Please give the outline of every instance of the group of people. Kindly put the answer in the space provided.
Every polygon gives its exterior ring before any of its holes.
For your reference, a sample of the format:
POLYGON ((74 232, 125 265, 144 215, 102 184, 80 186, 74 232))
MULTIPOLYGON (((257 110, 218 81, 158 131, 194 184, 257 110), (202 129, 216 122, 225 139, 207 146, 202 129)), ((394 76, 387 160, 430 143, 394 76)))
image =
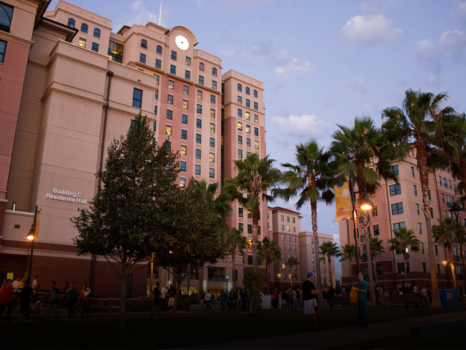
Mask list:
POLYGON ((176 288, 172 285, 167 289, 163 284, 161 287, 159 282, 157 282, 149 297, 154 299, 154 306, 151 313, 151 316, 155 316, 155 312, 157 312, 157 316, 161 316, 161 310, 164 314, 168 304, 168 309, 170 313, 172 313, 175 302, 176 288), (166 305, 166 298, 168 298, 168 302, 166 305))
MULTIPOLYGON (((32 307, 34 303, 34 299, 38 296, 37 292, 40 287, 39 282, 39 276, 36 276, 31 287, 29 278, 25 280, 18 278, 14 281, 10 279, 6 279, 0 288, 0 320, 6 308, 7 312, 6 321, 8 322, 14 307, 19 304, 20 308, 19 317, 20 322, 23 322, 25 316, 29 316, 32 311, 32 307)), ((64 297, 64 301, 68 310, 68 317, 75 317, 74 307, 78 301, 81 309, 81 317, 85 314, 90 314, 86 309, 90 292, 90 288, 84 283, 79 294, 73 283, 66 282, 63 293, 64 297)), ((46 320, 50 312, 54 310, 57 322, 61 321, 58 307, 59 303, 60 292, 56 285, 55 281, 50 281, 50 288, 47 293, 46 301, 47 305, 44 315, 40 320, 42 322, 46 320)))

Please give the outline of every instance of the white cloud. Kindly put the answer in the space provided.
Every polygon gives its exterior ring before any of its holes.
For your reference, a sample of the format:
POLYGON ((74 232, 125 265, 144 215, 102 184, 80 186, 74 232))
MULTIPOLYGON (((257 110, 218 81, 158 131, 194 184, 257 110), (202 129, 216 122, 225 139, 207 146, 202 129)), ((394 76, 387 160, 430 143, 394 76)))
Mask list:
MULTIPOLYGON (((158 24, 159 18, 160 2, 153 8, 157 10, 157 13, 149 11, 144 3, 138 0, 131 3, 131 13, 128 13, 117 19, 115 21, 113 25, 113 31, 118 32, 124 25, 131 26, 135 24, 141 25, 145 25, 149 22, 153 22, 158 24)), ((162 26, 166 26, 167 19, 170 15, 170 10, 166 8, 162 8, 162 26)))
POLYGON ((342 29, 341 34, 343 41, 356 44, 363 47, 368 47, 380 44, 388 44, 392 45, 399 42, 402 31, 403 30, 392 27, 392 20, 386 18, 382 15, 369 15, 365 16, 359 15, 350 19, 342 29))
POLYGON ((456 13, 461 24, 462 23, 465 27, 466 25, 466 2, 464 2, 458 4, 456 13))
POLYGON ((288 117, 277 117, 279 116, 272 117, 272 120, 282 135, 288 135, 294 137, 292 141, 295 142, 296 138, 302 137, 306 137, 308 139, 319 139, 325 136, 328 128, 328 124, 314 115, 308 115, 296 116, 292 115, 288 117))

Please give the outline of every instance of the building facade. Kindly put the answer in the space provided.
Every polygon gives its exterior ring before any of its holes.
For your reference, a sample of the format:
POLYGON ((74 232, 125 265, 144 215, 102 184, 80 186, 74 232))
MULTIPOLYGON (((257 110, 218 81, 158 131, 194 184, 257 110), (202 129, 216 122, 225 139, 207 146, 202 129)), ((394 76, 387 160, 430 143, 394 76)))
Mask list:
MULTIPOLYGON (((375 261, 377 282, 385 288, 394 289, 400 288, 406 277, 409 284, 414 280, 418 286, 431 285, 429 254, 434 254, 439 288, 454 288, 453 279, 450 263, 453 264, 459 292, 464 293, 464 285, 459 246, 456 242, 452 247, 451 252, 438 244, 434 244, 434 252, 429 252, 426 224, 423 211, 422 194, 419 172, 416 165, 416 149, 411 149, 406 161, 393 164, 392 169, 398 176, 399 185, 392 180, 385 181, 381 180, 380 187, 370 199, 377 207, 370 212, 370 232, 373 237, 378 237, 383 243, 385 252, 375 257, 375 261), (394 237, 394 231, 402 227, 413 230, 416 236, 421 241, 419 251, 408 250, 410 256, 405 272, 403 255, 389 251, 389 246, 388 240, 394 237), (443 261, 448 265, 444 266, 443 261)), ((453 177, 449 169, 439 169, 429 173, 429 190, 430 206, 429 211, 432 225, 438 225, 440 220, 454 215, 448 210, 458 198, 457 190, 458 180, 453 177)), ((342 246, 348 243, 355 245, 353 220, 339 222, 340 241, 342 246)), ((358 222, 357 230, 361 269, 367 273, 367 266, 365 254, 362 232, 362 223, 358 222)), ((350 284, 350 263, 345 260, 342 264, 342 284, 350 284)), ((466 226, 466 215, 461 211, 460 216, 461 225, 466 226)), ((356 276, 356 259, 352 260, 351 266, 354 276, 356 276)))
MULTIPOLYGON (((266 155, 263 83, 233 70, 222 73, 222 59, 197 48, 198 40, 189 29, 179 25, 168 29, 152 22, 142 25, 125 26, 116 33, 111 31, 111 20, 61 0, 53 11, 45 11, 49 1, 1 0, 0 5, 13 9, 9 32, 0 26, 0 110, 2 163, 0 173, 0 277, 26 277, 31 244, 24 239, 32 224, 36 205, 41 210, 39 234, 36 238, 32 274, 40 276, 42 281, 56 280, 59 286, 72 280, 77 284, 90 283, 96 295, 119 296, 119 279, 105 259, 98 257, 94 260, 87 256, 77 256, 72 240, 77 234, 69 220, 94 197, 98 185, 94 174, 104 167, 107 148, 113 140, 125 135, 138 112, 148 117, 157 144, 169 141, 172 150, 180 152, 180 174, 177 182, 183 187, 192 178, 218 184, 237 174, 233 160, 245 158, 249 153, 257 153, 261 158, 266 155)), ((194 272, 190 281, 191 293, 200 289, 224 290, 231 263, 230 259, 194 272)), ((234 203, 228 224, 241 230, 251 239, 252 216, 234 203)), ((128 282, 127 297, 145 295, 149 272, 143 268, 134 274, 128 282)), ((240 287, 244 269, 250 262, 249 253, 244 258, 236 255, 237 272, 235 281, 230 277, 229 288, 240 287)), ((169 273, 155 266, 153 282, 171 283, 169 273)), ((262 203, 260 222, 267 216, 267 203, 262 203)), ((269 231, 260 223, 260 240, 269 231)), ((187 288, 188 281, 184 281, 183 289, 187 288)))

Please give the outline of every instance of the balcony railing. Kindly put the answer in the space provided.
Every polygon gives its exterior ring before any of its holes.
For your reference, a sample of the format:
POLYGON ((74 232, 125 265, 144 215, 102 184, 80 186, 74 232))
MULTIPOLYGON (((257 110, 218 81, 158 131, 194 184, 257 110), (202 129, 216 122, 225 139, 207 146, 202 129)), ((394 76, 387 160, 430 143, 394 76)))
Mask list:
POLYGON ((213 276, 208 276, 208 281, 223 282, 225 281, 225 276, 223 275, 211 275, 213 276))
POLYGON ((197 273, 195 274, 189 274, 189 277, 188 274, 184 273, 183 276, 185 276, 185 279, 188 279, 188 276, 190 280, 198 280, 199 278, 198 274, 197 273))

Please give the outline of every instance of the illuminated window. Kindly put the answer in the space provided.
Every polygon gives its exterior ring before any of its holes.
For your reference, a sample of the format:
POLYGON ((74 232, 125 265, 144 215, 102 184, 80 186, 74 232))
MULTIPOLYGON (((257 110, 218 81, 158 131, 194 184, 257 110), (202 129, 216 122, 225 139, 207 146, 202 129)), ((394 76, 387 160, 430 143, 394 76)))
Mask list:
POLYGON ((182 145, 181 147, 181 151, 180 154, 183 155, 187 155, 187 146, 182 145))
POLYGON ((190 57, 186 57, 186 64, 187 66, 191 66, 191 58, 190 57))
POLYGON ((255 149, 259 149, 259 141, 255 141, 255 149))
POLYGON ((251 132, 251 128, 250 125, 246 125, 246 132, 249 133, 251 132))
POLYGON ((209 153, 209 161, 211 162, 215 162, 215 154, 213 153, 209 153))
POLYGON ((246 120, 250 120, 250 112, 246 112, 246 120))
POLYGON ((184 109, 188 109, 188 100, 183 100, 182 104, 182 108, 184 109))
POLYGON ((172 134, 172 127, 168 125, 166 127, 166 135, 171 136, 172 134))
POLYGON ((201 100, 202 100, 202 91, 201 90, 197 90, 197 98, 201 100))
POLYGON ((200 71, 204 71, 204 63, 200 62, 199 65, 199 69, 200 71))
POLYGON ((239 217, 243 217, 243 208, 239 208, 238 211, 238 215, 239 217))
POLYGON ((86 39, 82 38, 79 38, 78 45, 80 47, 85 48, 86 46, 86 39))
POLYGON ((173 91, 174 87, 174 81, 172 80, 168 80, 168 89, 172 89, 173 91))
POLYGON ((210 132, 215 133, 215 124, 214 123, 210 123, 210 132))
POLYGON ((242 130, 242 123, 240 122, 238 122, 237 125, 238 130, 242 130))
POLYGON ((258 123, 259 121, 258 115, 254 115, 254 122, 258 123))
POLYGON ((215 109, 210 109, 210 116, 211 118, 215 118, 215 109))
POLYGON ((181 178, 180 176, 180 186, 181 188, 185 188, 186 184, 186 180, 185 178, 181 178))
POLYGON ((108 58, 109 59, 116 62, 121 63, 122 63, 123 51, 123 45, 120 44, 113 41, 109 41, 108 58))
POLYGON ((167 95, 167 103, 169 104, 173 104, 173 95, 167 95))

